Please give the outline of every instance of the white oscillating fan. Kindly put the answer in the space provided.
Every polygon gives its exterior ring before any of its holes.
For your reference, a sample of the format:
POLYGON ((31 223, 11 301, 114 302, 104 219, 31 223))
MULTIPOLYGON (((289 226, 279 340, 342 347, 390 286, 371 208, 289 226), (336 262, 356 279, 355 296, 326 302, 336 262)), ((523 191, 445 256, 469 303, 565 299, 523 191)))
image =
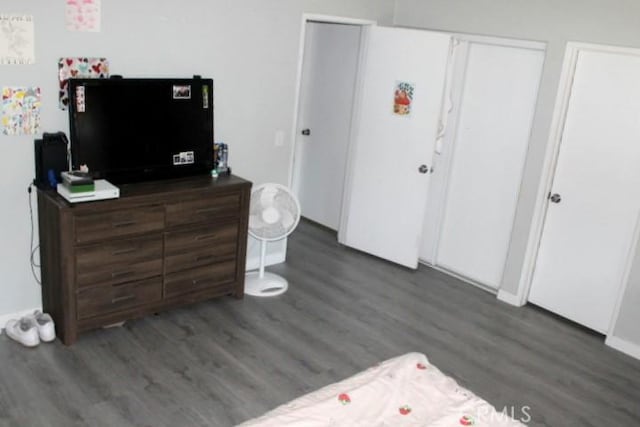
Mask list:
POLYGON ((281 240, 290 234, 298 225, 300 218, 300 206, 298 201, 289 189, 279 184, 269 183, 257 186, 251 193, 248 231, 251 236, 261 241, 259 270, 247 273, 245 279, 245 293, 254 296, 275 296, 286 292, 288 284, 286 279, 274 273, 265 273, 264 268, 267 242, 281 240))

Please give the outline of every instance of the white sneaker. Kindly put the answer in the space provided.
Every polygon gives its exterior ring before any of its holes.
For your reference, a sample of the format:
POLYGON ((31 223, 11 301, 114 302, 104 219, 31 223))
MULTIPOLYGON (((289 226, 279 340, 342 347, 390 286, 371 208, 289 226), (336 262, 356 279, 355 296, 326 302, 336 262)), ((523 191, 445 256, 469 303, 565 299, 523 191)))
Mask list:
POLYGON ((5 332, 9 337, 27 347, 34 347, 38 345, 40 341, 37 327, 34 320, 29 318, 21 318, 20 320, 10 319, 5 326, 5 332))
POLYGON ((50 315, 46 313, 43 313, 36 309, 33 314, 25 316, 25 318, 33 320, 36 326, 39 337, 40 340, 44 342, 53 342, 56 338, 54 323, 50 315))

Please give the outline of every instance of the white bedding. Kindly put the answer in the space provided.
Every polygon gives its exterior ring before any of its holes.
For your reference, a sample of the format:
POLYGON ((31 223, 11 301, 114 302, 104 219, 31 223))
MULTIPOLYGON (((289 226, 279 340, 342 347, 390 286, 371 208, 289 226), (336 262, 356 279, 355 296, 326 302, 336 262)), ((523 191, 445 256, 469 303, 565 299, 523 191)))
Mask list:
POLYGON ((416 426, 450 427, 471 425, 478 426, 510 427, 523 425, 504 414, 496 411, 491 405, 464 388, 458 386, 456 382, 439 371, 435 366, 431 365, 424 354, 410 353, 383 362, 354 376, 296 399, 269 412, 260 417, 243 423, 240 427, 316 427, 323 426, 368 427, 387 426, 391 427, 416 426))

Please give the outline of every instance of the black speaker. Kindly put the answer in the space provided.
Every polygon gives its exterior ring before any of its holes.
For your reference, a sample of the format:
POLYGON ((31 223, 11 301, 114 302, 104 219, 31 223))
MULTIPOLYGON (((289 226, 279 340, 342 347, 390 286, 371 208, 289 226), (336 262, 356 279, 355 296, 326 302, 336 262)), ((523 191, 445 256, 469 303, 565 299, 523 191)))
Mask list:
POLYGON ((35 183, 40 189, 52 188, 56 188, 57 183, 61 182, 60 172, 68 170, 68 142, 66 136, 62 131, 55 133, 44 133, 42 139, 35 140, 34 144, 35 154, 35 164, 36 174, 35 183))

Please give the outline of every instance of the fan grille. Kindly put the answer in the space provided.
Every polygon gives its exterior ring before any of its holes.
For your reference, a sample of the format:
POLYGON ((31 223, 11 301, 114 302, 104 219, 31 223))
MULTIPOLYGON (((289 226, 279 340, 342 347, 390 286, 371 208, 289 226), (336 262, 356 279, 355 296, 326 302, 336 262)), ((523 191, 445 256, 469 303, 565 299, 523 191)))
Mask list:
POLYGON ((291 233, 298 223, 300 215, 300 208, 298 202, 290 191, 285 187, 275 184, 266 184, 257 188, 252 192, 251 196, 249 218, 249 233, 256 238, 264 240, 279 240, 291 233))

